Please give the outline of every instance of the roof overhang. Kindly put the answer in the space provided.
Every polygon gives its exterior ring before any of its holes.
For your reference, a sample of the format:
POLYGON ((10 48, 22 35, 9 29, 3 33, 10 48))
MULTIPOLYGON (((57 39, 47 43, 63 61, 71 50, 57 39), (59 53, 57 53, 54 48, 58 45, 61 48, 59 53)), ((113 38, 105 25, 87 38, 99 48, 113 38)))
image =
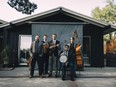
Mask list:
POLYGON ((84 21, 84 22, 98 26, 105 29, 103 30, 105 31, 106 29, 108 33, 108 31, 114 29, 112 30, 116 29, 116 27, 115 26, 111 26, 107 23, 96 20, 88 16, 86 16, 84 15, 73 11, 65 8, 63 7, 59 7, 48 11, 42 12, 38 14, 23 18, 13 21, 12 21, 8 23, 2 24, 0 27, 0 28, 9 27, 13 25, 17 25, 15 26, 21 25, 27 23, 33 22, 35 20, 41 19, 47 17, 60 13, 62 13, 66 15, 74 18, 77 19, 84 21))
POLYGON ((8 23, 5 21, 0 19, 0 23, 3 24, 8 23))

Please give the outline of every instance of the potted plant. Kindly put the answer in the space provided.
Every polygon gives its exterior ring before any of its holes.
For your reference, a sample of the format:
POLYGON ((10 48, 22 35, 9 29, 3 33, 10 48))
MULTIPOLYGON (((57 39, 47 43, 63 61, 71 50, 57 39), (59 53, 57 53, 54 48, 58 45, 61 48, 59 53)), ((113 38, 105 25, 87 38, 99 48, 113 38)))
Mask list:
POLYGON ((3 65, 7 67, 7 66, 9 62, 10 53, 10 49, 9 46, 4 46, 6 47, 2 50, 1 55, 3 61, 3 65))

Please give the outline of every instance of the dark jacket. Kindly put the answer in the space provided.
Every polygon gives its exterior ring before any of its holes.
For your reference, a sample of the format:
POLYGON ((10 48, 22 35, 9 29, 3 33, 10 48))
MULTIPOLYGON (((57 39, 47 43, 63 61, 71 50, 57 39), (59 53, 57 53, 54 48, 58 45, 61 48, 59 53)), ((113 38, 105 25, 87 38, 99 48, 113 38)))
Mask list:
POLYGON ((68 54, 68 61, 72 61, 76 60, 76 54, 74 45, 70 46, 68 54))
MULTIPOLYGON (((58 47, 54 47, 56 48, 49 49, 49 54, 51 57, 54 53, 54 56, 58 57, 58 50, 62 49, 61 48, 60 46, 58 47)), ((49 46, 52 46, 53 44, 52 40, 49 42, 49 46)), ((56 44, 54 45, 60 44, 60 41, 56 40, 56 44)))
MULTIPOLYGON (((40 42, 38 44, 38 52, 37 52, 41 58, 43 55, 43 44, 44 43, 40 42)), ((35 42, 32 42, 30 49, 31 54, 35 53, 33 51, 33 43, 35 42)))

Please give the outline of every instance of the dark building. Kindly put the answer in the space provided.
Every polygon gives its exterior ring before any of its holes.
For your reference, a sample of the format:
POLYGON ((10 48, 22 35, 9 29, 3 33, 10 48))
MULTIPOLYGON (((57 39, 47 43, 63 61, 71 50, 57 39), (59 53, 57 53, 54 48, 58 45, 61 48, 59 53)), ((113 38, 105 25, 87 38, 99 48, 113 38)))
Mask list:
MULTIPOLYGON (((1 28, 0 31, 0 54, 3 48, 3 28, 1 28)), ((0 26, 2 26, 2 25, 7 23, 7 22, 0 19, 0 26)), ((0 58, 1 60, 1 55, 0 58)))
MULTIPOLYGON (((19 63, 18 53, 19 49, 18 47, 19 43, 19 35, 32 35, 32 40, 36 34, 39 34, 42 38, 42 35, 47 34, 49 37, 49 41, 51 37, 51 34, 56 33, 58 36, 58 38, 61 42, 62 45, 65 39, 68 43, 69 41, 70 36, 72 36, 72 32, 76 30, 78 34, 80 41, 82 45, 82 50, 83 58, 85 65, 86 63, 88 64, 92 67, 104 67, 104 59, 103 40, 103 35, 105 34, 116 30, 116 27, 96 20, 92 18, 78 13, 62 7, 60 7, 44 12, 34 15, 28 17, 13 21, 9 23, 2 24, 0 27, 0 36, 3 36, 2 44, 3 42, 5 47, 5 45, 9 45, 11 47, 11 51, 13 55, 13 50, 15 50, 16 58, 15 56, 15 61, 16 65, 19 65, 20 61, 19 63)), ((11 66, 13 62, 12 60, 12 56, 11 54, 10 62, 11 66)), ((1 47, 0 50, 2 49, 1 47)))

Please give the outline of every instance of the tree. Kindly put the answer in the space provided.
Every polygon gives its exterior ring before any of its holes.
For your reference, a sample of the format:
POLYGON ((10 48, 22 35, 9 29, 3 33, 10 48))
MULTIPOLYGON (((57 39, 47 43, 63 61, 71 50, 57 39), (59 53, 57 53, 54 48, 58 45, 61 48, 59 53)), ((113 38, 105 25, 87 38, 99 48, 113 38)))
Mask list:
MULTIPOLYGON (((116 4, 114 4, 114 0, 106 0, 107 4, 106 6, 101 9, 98 7, 95 8, 92 12, 92 17, 96 19, 107 23, 116 25, 116 4)), ((110 43, 115 41, 116 39, 116 31, 114 32, 112 32, 103 36, 105 37, 103 38, 104 40, 104 46, 107 45, 108 42, 110 42, 110 43)))
MULTIPOLYGON (((109 24, 113 24, 116 25, 116 4, 114 4, 114 0, 106 0, 107 4, 106 6, 101 9, 98 7, 95 8, 92 12, 92 17, 98 20, 109 23, 109 24)), ((114 32, 112 32, 107 35, 106 34, 104 38, 105 40, 115 38, 112 36, 116 36, 114 35, 116 32, 116 31, 114 32), (109 37, 109 38, 106 37, 110 36, 109 37)))
POLYGON ((29 2, 29 0, 8 0, 8 2, 7 2, 11 7, 16 9, 16 10, 25 14, 32 14, 30 13, 34 12, 35 9, 37 9, 37 5, 34 3, 29 2))
POLYGON ((98 20, 106 22, 112 24, 116 24, 116 5, 114 4, 114 0, 107 0, 107 2, 108 4, 104 7, 101 9, 98 7, 95 8, 92 12, 92 17, 98 20))

